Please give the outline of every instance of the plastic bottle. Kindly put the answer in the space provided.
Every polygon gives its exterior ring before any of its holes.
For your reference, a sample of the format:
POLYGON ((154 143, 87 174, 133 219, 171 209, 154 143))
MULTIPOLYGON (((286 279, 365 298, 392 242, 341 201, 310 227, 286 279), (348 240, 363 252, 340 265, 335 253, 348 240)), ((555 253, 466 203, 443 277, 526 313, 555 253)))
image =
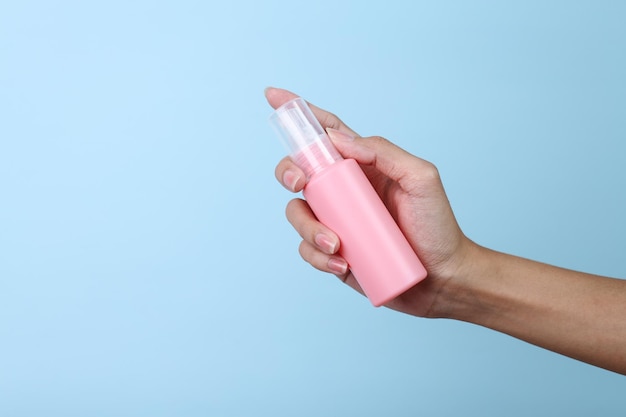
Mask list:
POLYGON ((306 103, 302 98, 296 98, 280 106, 270 117, 270 121, 288 149, 292 160, 306 173, 307 181, 302 193, 318 220, 336 233, 340 241, 339 253, 348 263, 350 269, 373 306, 383 305, 415 285, 426 277, 427 272, 357 162, 352 159, 343 159, 306 103))

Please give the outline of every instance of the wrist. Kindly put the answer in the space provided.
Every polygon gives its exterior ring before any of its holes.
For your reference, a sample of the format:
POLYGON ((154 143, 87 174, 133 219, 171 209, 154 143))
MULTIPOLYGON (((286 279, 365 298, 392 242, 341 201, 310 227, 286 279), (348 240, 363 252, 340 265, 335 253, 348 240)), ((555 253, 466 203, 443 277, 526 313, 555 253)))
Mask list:
POLYGON ((446 276, 441 277, 442 283, 435 300, 428 314, 429 318, 446 318, 476 323, 482 322, 485 317, 489 317, 492 309, 487 301, 490 297, 488 293, 496 288, 487 282, 490 276, 497 276, 497 263, 494 258, 498 254, 467 239, 458 255, 458 260, 455 267, 450 269, 446 276))

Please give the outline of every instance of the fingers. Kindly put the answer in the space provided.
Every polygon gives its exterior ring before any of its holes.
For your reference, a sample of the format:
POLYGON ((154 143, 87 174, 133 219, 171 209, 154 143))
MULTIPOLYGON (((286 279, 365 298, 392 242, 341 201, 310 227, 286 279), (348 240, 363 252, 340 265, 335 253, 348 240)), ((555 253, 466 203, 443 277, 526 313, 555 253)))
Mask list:
POLYGON ((300 192, 306 183, 306 177, 304 173, 289 157, 284 157, 278 164, 275 169, 275 177, 287 190, 294 192, 300 192))
POLYGON ((318 221, 308 205, 304 200, 298 199, 294 199, 288 203, 286 211, 288 220, 303 239, 299 247, 299 252, 302 258, 318 270, 336 275, 346 284, 360 293, 364 294, 362 289, 349 269, 349 264, 338 253, 340 243, 338 237, 329 229, 318 221))
POLYGON ((339 256, 330 256, 321 252, 314 246, 305 240, 300 243, 299 252, 302 258, 312 266, 317 269, 324 272, 331 273, 340 277, 345 277, 348 272, 348 267, 346 261, 339 256))
POLYGON ((317 269, 337 275, 344 276, 348 273, 348 264, 341 256, 337 255, 339 249, 340 243, 339 239, 336 234, 318 221, 308 205, 304 200, 298 199, 293 199, 288 204, 286 210, 287 218, 294 228, 303 239, 299 249, 300 253, 304 260, 317 269))
MULTIPOLYGON (((357 134, 346 125, 335 115, 316 106, 310 103, 308 103, 311 109, 323 128, 330 128, 338 130, 354 136, 357 134)), ((265 89, 265 95, 268 102, 274 109, 279 107, 286 102, 298 97, 297 95, 287 90, 270 87, 265 89)))
POLYGON ((288 220, 301 237, 307 242, 318 250, 328 255, 336 254, 339 248, 340 243, 339 239, 335 233, 318 221, 307 203, 301 199, 293 199, 287 204, 286 211, 286 215, 288 220))
POLYGON ((415 185, 416 181, 438 179, 439 175, 435 166, 431 163, 415 156, 385 139, 377 136, 365 138, 351 137, 342 132, 338 132, 331 129, 327 129, 328 134, 336 147, 345 158, 352 158, 363 165, 372 166, 391 179, 398 182, 403 189, 408 190, 415 185))
POLYGON ((267 87, 264 92, 266 98, 269 104, 275 109, 279 107, 286 102, 293 99, 298 97, 297 95, 287 90, 271 87, 267 87))
MULTIPOLYGON (((408 190, 414 184, 416 179, 438 179, 439 175, 435 165, 412 155, 401 148, 381 137, 359 138, 357 134, 347 126, 336 116, 309 103, 310 107, 322 126, 327 130, 329 136, 341 154, 346 158, 353 158, 363 165, 370 165, 393 180, 398 182, 403 189, 408 190)), ((296 166, 292 163, 288 163, 283 160, 276 169, 277 178, 287 188, 293 191, 300 191, 304 185, 300 179, 303 174, 299 169, 292 170, 296 166)), ((269 87, 265 91, 265 95, 268 102, 273 108, 277 108, 286 102, 299 96, 287 90, 269 87)))
POLYGON ((364 293, 354 276, 350 271, 346 262, 344 259, 337 255, 330 256, 321 252, 307 241, 303 240, 299 248, 299 251, 302 258, 318 270, 336 275, 344 283, 363 295, 364 293))

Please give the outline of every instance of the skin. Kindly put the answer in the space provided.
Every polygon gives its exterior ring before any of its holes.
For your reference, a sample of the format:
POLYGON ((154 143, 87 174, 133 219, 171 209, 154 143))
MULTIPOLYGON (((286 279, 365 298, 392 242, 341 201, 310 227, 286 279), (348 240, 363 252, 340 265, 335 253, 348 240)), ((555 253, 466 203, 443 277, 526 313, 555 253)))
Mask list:
MULTIPOLYGON (((333 114, 311 105, 312 110, 343 157, 352 158, 359 163, 428 271, 428 278, 388 303, 386 307, 418 317, 455 319, 481 325, 578 360, 626 375, 626 281, 582 273, 532 261, 481 247, 464 235, 455 219, 435 165, 410 154, 382 137, 361 138, 333 114)), ((340 243, 337 236, 318 221, 304 200, 295 197, 286 207, 287 219, 303 239, 299 249, 302 258, 316 268, 335 275, 357 291, 363 293, 344 259, 338 254, 340 243)), ((300 192, 305 186, 305 174, 287 157, 277 164, 275 172, 277 180, 291 192, 300 192)), ((287 90, 268 88, 265 93, 268 103, 274 108, 297 96, 287 90)))

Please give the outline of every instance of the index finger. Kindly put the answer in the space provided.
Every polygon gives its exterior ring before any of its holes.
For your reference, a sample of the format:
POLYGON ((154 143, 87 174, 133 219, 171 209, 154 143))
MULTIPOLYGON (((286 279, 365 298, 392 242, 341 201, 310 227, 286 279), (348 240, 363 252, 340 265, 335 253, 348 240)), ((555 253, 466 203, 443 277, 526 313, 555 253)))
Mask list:
MULTIPOLYGON (((329 128, 335 129, 356 137, 359 136, 335 115, 312 104, 307 102, 316 117, 324 129, 329 128)), ((275 109, 288 101, 298 97, 299 96, 287 90, 271 87, 265 88, 265 96, 269 104, 275 109)))

